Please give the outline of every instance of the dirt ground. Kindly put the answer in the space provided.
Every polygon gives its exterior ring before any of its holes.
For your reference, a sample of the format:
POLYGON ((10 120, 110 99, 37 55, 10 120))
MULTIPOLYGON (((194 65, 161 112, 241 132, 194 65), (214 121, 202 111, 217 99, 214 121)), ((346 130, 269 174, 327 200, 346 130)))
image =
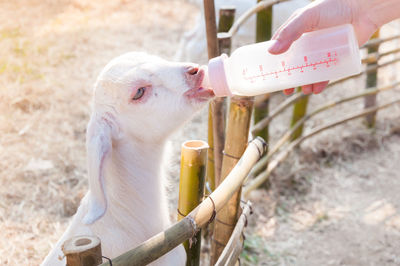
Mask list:
MULTIPOLYGON (((0 1, 0 217, 0 265, 38 265, 65 229, 87 188, 85 146, 85 131, 89 116, 92 85, 98 73, 110 59, 127 51, 140 50, 172 59, 182 33, 191 27, 199 10, 195 5, 184 0, 124 1, 23 0, 19 1, 0 1)), ((400 152, 400 105, 379 113, 376 130, 369 130, 358 120, 328 131, 306 142, 273 175, 270 191, 256 190, 251 196, 255 206, 248 230, 242 262, 253 265, 400 265, 400 259, 400 193, 399 166, 400 152)), ((194 119, 172 138, 170 144, 172 156, 166 170, 170 178, 171 210, 175 209, 180 144, 187 139, 206 139, 206 111, 194 119)), ((361 78, 330 89, 321 95, 313 96, 310 101, 310 110, 327 100, 362 91, 365 80, 361 78)), ((314 117, 307 125, 307 130, 362 108, 362 100, 314 117)), ((272 143, 287 129, 290 114, 289 109, 271 124, 272 143)), ((379 83, 387 84, 396 80, 397 67, 387 67, 380 73, 379 83)), ((399 89, 379 95, 379 101, 384 102, 400 96, 399 89)), ((386 27, 382 34, 400 33, 399 22, 386 27)), ((272 107, 284 99, 283 94, 272 98, 272 107)), ((387 49, 400 43, 393 42, 381 48, 387 49)))

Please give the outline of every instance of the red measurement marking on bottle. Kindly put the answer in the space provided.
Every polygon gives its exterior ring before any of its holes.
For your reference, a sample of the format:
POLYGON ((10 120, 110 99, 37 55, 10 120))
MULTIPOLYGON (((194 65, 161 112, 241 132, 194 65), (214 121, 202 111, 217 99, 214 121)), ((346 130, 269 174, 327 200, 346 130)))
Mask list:
POLYGON ((286 73, 291 76, 294 71, 299 70, 300 73, 304 73, 305 70, 311 69, 316 70, 318 66, 322 66, 329 67, 332 65, 336 65, 338 60, 336 51, 333 52, 328 52, 327 57, 319 61, 309 63, 307 55, 303 57, 304 63, 301 65, 290 67, 288 67, 285 61, 281 61, 282 69, 277 70, 269 72, 264 72, 263 65, 259 65, 259 74, 252 75, 248 75, 248 70, 249 69, 245 68, 242 73, 244 79, 254 83, 258 79, 262 77, 264 81, 268 76, 274 76, 275 78, 279 78, 281 74, 286 73))

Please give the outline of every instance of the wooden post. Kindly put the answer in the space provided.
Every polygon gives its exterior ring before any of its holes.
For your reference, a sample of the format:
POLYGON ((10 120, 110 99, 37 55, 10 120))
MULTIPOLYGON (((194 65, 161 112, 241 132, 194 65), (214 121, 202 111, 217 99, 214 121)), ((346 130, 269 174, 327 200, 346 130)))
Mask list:
POLYGON ((98 265, 102 263, 101 245, 99 237, 93 236, 78 236, 72 238, 65 241, 62 247, 62 251, 66 257, 66 266, 94 266, 98 265))
MULTIPOLYGON (((262 42, 270 40, 272 36, 272 6, 258 12, 256 18, 256 42, 262 42)), ((269 104, 270 94, 265 94, 256 97, 254 107, 254 124, 256 124, 263 119, 269 115, 269 104)), ((269 127, 268 125, 255 135, 262 137, 269 144, 269 127)), ((262 0, 258 0, 259 3, 262 0)), ((267 183, 265 187, 268 187, 267 183)), ((264 169, 266 169, 266 165, 264 169)), ((268 154, 268 147, 267 152, 268 154)))
MULTIPOLYGON (((309 95, 308 95, 303 98, 300 98, 293 106, 293 113, 291 123, 291 127, 292 127, 300 120, 306 115, 308 103, 309 95)), ((302 136, 303 130, 303 125, 301 125, 291 136, 291 141, 293 141, 297 139, 302 136)), ((301 88, 300 87, 296 90, 301 93, 301 88)))
MULTIPOLYGON (((204 185, 206 168, 208 144, 206 142, 197 140, 187 141, 182 144, 181 153, 181 165, 179 191, 178 212, 178 222, 187 215, 201 203, 204 193, 204 185)), ((198 266, 200 261, 201 231, 198 231, 191 241, 193 242, 185 241, 183 244, 185 248, 187 256, 186 266, 198 266)))
MULTIPOLYGON (((377 87, 377 77, 378 69, 377 69, 367 74, 366 81, 366 89, 377 87)), ((376 105, 377 94, 373 94, 371 95, 367 95, 364 99, 364 108, 367 109, 367 108, 372 107, 376 105)), ((369 128, 373 128, 375 125, 376 117, 376 113, 371 113, 367 115, 366 114, 365 120, 366 124, 369 128)), ((375 46, 368 47, 368 54, 371 54, 378 53, 379 49, 379 44, 375 46)), ((377 56, 374 61, 367 64, 367 67, 373 67, 377 66, 377 62, 378 58, 377 56)), ((379 30, 374 33, 374 34, 371 39, 379 39, 379 30)))
MULTIPOLYGON (((210 146, 210 150, 208 159, 209 167, 214 167, 214 169, 208 171, 207 176, 208 182, 213 190, 212 184, 218 183, 214 180, 218 180, 220 175, 222 162, 222 153, 224 141, 223 138, 224 135, 219 126, 224 119, 221 115, 223 106, 223 101, 218 98, 210 102, 209 107, 208 138, 208 142, 210 146)), ((206 30, 208 54, 209 59, 213 58, 219 55, 219 52, 217 38, 217 29, 216 24, 214 0, 204 0, 204 11, 206 30)))
MULTIPOLYGON (((248 137, 254 97, 241 97, 235 96, 231 98, 226 134, 225 146, 223 157, 221 178, 223 181, 239 160, 246 148, 248 141, 248 137)), ((214 230, 211 249, 211 265, 214 265, 218 259, 230 237, 238 218, 238 212, 240 200, 241 188, 238 188, 229 201, 217 214, 214 224, 214 230)))

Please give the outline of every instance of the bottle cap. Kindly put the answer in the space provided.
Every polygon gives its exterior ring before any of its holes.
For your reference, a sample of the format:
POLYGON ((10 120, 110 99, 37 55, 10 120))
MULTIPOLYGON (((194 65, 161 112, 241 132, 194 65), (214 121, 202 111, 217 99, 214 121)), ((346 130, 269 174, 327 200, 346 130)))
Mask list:
POLYGON ((227 81, 226 76, 224 65, 224 61, 229 57, 225 54, 221 54, 223 55, 210 59, 208 66, 208 72, 210 84, 214 92, 214 94, 218 97, 229 96, 233 95, 229 89, 227 81))

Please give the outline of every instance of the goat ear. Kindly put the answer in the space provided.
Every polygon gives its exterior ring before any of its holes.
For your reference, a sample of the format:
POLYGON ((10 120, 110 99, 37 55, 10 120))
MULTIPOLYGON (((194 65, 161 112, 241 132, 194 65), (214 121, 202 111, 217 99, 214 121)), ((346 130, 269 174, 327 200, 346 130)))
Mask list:
POLYGON ((88 126, 86 138, 87 154, 88 167, 89 185, 88 205, 88 209, 83 219, 83 224, 92 224, 104 215, 107 209, 107 200, 104 188, 104 170, 112 148, 112 142, 113 136, 116 130, 116 123, 111 115, 102 116, 95 113, 92 116, 88 126))

